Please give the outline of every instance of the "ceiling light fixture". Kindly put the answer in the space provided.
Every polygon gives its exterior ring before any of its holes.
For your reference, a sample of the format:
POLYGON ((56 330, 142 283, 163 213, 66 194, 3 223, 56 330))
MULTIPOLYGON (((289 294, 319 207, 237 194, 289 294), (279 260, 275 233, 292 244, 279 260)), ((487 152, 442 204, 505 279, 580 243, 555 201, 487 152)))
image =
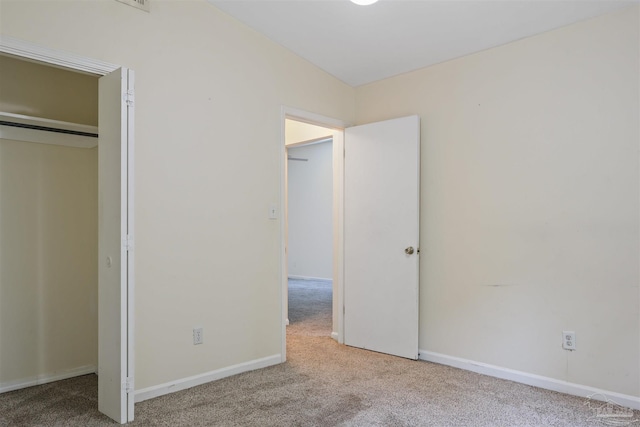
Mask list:
POLYGON ((379 0, 350 0, 354 3, 358 5, 367 6, 365 5, 370 5, 377 2, 379 0))

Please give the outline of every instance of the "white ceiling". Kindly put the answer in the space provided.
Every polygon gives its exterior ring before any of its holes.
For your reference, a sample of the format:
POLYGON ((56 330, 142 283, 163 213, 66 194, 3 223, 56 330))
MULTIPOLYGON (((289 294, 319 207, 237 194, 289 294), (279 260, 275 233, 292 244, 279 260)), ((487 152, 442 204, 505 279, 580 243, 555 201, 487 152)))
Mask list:
POLYGON ((382 0, 370 6, 358 6, 347 0, 208 0, 210 3, 341 80, 352 86, 358 86, 507 43, 606 13, 639 1, 602 0, 598 1, 577 0, 382 0))

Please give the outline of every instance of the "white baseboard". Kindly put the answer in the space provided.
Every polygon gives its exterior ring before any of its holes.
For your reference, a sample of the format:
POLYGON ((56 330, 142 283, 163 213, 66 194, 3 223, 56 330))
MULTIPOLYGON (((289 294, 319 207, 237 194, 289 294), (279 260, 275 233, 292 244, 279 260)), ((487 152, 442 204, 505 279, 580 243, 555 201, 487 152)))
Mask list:
POLYGON ((462 369, 498 378, 525 384, 545 389, 581 397, 591 397, 596 400, 600 400, 609 399, 620 405, 638 410, 640 410, 640 397, 608 391, 588 386, 572 383, 551 378, 514 370, 497 366, 423 350, 419 350, 419 359, 462 369))
POLYGON ((309 276, 289 275, 288 276, 289 279, 302 280, 308 280, 326 282, 332 282, 332 278, 322 278, 309 276))
POLYGON ((193 387, 234 375, 278 364, 282 362, 282 358, 280 354, 270 356, 239 364, 224 368, 185 378, 135 391, 135 403, 193 387))
POLYGON ((332 331, 331 334, 331 338, 338 342, 339 342, 339 334, 336 332, 332 331))
POLYGON ((44 374, 16 380, 0 383, 0 393, 3 393, 29 387, 39 385, 45 384, 78 376, 96 373, 98 369, 93 365, 85 365, 80 367, 60 371, 53 373, 44 374))

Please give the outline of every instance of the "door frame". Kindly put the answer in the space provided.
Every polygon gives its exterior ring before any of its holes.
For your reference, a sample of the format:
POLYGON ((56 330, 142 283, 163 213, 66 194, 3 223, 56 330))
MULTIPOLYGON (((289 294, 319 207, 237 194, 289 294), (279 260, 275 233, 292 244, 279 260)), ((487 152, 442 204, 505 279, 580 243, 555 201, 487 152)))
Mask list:
POLYGON ((333 317, 334 321, 331 337, 340 343, 344 343, 343 301, 344 249, 343 238, 344 208, 344 129, 352 125, 347 122, 292 107, 282 106, 281 112, 280 162, 280 207, 280 262, 279 275, 281 283, 280 291, 281 295, 281 361, 286 362, 286 328, 288 320, 288 280, 287 247, 287 151, 285 136, 285 120, 289 119, 335 130, 333 141, 333 253, 333 317))
MULTIPOLYGON (((73 71, 103 76, 123 67, 122 66, 63 51, 53 49, 8 36, 2 35, 0 39, 0 53, 11 55, 19 58, 47 64, 73 71)), ((134 357, 135 353, 134 344, 134 305, 135 285, 134 274, 135 266, 134 257, 135 253, 133 245, 129 245, 128 254, 127 285, 127 312, 122 318, 126 323, 126 331, 128 372, 124 372, 124 377, 130 378, 133 384, 135 370, 134 357)), ((121 170, 126 170, 128 178, 127 204, 126 219, 129 225, 130 236, 134 236, 134 166, 133 137, 132 132, 135 125, 132 119, 129 129, 128 162, 121 164, 121 170)), ((131 390, 127 398, 127 419, 131 422, 134 418, 134 390, 131 390)), ((123 369, 127 370, 127 365, 123 369)))

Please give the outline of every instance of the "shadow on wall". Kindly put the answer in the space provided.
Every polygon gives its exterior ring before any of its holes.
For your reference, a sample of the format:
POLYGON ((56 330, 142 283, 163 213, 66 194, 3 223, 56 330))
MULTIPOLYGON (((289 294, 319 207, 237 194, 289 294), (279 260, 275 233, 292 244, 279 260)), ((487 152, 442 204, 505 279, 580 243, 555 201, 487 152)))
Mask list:
POLYGON ((39 144, 0 139, 0 390, 19 384, 77 369, 97 366, 97 148, 88 149, 39 144))

